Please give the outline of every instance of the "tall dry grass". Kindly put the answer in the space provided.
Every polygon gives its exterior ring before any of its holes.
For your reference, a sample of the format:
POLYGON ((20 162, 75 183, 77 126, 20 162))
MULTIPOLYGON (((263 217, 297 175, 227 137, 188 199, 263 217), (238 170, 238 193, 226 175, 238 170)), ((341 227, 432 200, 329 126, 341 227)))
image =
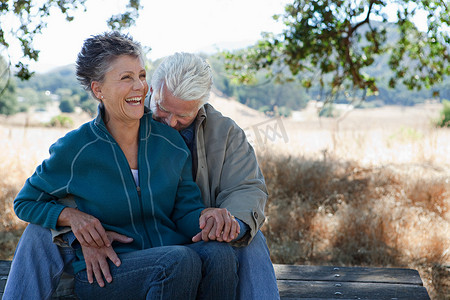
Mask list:
POLYGON ((28 127, 13 125, 0 125, 0 139, 1 143, 0 154, 0 253, 0 259, 12 259, 13 253, 20 236, 27 224, 16 217, 13 210, 13 201, 16 195, 23 185, 26 179, 31 175, 38 163, 48 156, 48 149, 51 144, 56 141, 58 137, 62 136, 67 130, 35 127, 28 127))
POLYGON ((352 266, 407 267, 418 269, 432 299, 450 299, 450 130, 433 128, 425 114, 412 120, 397 114, 395 120, 377 122, 378 117, 368 115, 361 119, 351 115, 342 121, 338 129, 334 120, 292 122, 285 119, 284 126, 289 138, 288 142, 280 138, 263 145, 256 144, 259 159, 268 187, 270 195, 266 209, 267 221, 263 227, 271 252, 273 262, 292 264, 319 264, 352 266))
MULTIPOLYGON (((430 124, 430 119, 438 113, 438 108, 421 107, 413 109, 389 108, 353 112, 341 120, 318 119, 307 115, 300 121, 283 119, 282 124, 289 141, 280 138, 255 145, 259 160, 266 179, 270 195, 266 209, 267 221, 262 229, 266 236, 274 263, 363 266, 406 267, 418 269, 432 299, 450 299, 450 129, 435 129, 430 124)), ((0 125, 0 220, 0 259, 11 259, 20 235, 26 224, 17 219, 12 210, 12 202, 16 194, 38 163, 48 155, 48 147, 68 130, 0 125)), ((251 124, 261 124, 262 119, 254 120, 231 116, 245 127, 255 130, 251 124)))

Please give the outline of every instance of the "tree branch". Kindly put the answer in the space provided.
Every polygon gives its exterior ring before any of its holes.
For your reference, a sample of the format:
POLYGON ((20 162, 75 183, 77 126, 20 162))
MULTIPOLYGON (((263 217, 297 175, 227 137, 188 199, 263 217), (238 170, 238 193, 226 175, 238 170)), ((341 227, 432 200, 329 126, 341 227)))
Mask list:
POLYGON ((370 19, 369 19, 374 2, 372 1, 371 0, 369 7, 366 18, 362 21, 358 23, 353 27, 351 29, 349 33, 349 35, 353 35, 353 31, 354 32, 361 26, 366 23, 369 23, 370 19))

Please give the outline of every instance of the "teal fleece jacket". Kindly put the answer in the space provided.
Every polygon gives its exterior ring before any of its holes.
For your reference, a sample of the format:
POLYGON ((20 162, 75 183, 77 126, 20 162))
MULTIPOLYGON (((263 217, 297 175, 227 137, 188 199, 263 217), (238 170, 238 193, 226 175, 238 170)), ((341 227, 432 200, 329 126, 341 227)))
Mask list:
MULTIPOLYGON (((52 229, 57 229, 57 220, 61 211, 66 207, 57 200, 72 195, 76 202, 78 209, 99 219, 106 230, 114 231, 133 238, 133 242, 129 244, 113 243, 114 250, 119 254, 159 246, 185 244, 190 242, 192 237, 199 232, 199 216, 204 207, 199 189, 192 178, 190 153, 178 132, 166 125, 154 121, 147 109, 140 122, 138 159, 139 171, 139 186, 136 186, 133 176, 125 156, 121 149, 107 130, 101 116, 101 108, 97 118, 68 133, 50 147, 50 157, 42 162, 33 175, 28 179, 14 201, 15 212, 20 219, 52 229)), ((74 264, 75 273, 85 268, 84 259, 80 248, 77 252, 78 259, 74 264)))

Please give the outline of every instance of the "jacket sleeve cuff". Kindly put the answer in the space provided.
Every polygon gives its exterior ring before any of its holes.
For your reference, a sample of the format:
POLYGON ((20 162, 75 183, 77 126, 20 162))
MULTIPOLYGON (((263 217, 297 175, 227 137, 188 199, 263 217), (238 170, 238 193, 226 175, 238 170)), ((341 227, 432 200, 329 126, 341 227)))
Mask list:
POLYGON ((233 240, 233 242, 238 241, 242 238, 244 237, 244 236, 247 232, 250 229, 248 225, 239 219, 237 217, 236 220, 238 223, 240 227, 240 232, 238 236, 233 240))

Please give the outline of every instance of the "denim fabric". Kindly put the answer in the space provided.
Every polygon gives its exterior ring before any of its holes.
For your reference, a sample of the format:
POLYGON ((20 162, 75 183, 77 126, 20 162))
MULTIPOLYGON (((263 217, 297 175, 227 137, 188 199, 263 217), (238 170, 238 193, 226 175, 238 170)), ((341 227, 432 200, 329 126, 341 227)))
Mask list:
MULTIPOLYGON (((70 286, 66 287, 58 284, 63 270, 70 271, 72 262, 75 258, 73 248, 59 247, 53 243, 50 230, 37 225, 30 224, 24 232, 17 247, 2 300, 30 299, 43 300, 51 299, 57 285, 58 296, 71 295, 70 286)), ((236 270, 237 266, 235 253, 229 245, 215 242, 199 243, 188 246, 196 253, 203 263, 203 281, 199 289, 199 299, 232 299, 236 291, 237 279, 236 270)), ((113 270, 118 268, 110 264, 113 282, 119 282, 113 270)), ((122 264, 119 269, 124 272, 126 264, 121 256, 122 264)), ((80 272, 78 277, 81 281, 87 272, 80 272)), ((101 288, 95 283, 92 288, 100 289, 103 294, 105 288, 101 288)), ((194 270, 190 270, 187 277, 189 278, 194 270)), ((139 266, 146 266, 141 261, 139 266)), ((179 282, 190 281, 183 279, 179 282)), ((65 276, 69 275, 64 271, 65 276)))
POLYGON ((239 279, 238 292, 237 290, 238 298, 236 299, 247 300, 253 299, 264 300, 273 300, 280 299, 274 269, 270 259, 270 255, 265 238, 261 231, 258 231, 250 244, 245 247, 234 247, 239 263, 239 269, 238 273, 239 279))
POLYGON ((163 246, 143 250, 130 252, 119 255, 122 263, 120 267, 116 267, 113 263, 109 263, 111 274, 113 279, 111 283, 105 283, 105 287, 101 287, 95 282, 91 285, 87 279, 87 275, 85 270, 78 272, 75 276, 75 294, 81 299, 106 299, 110 300, 135 299, 196 299, 197 291, 201 278, 201 261, 198 255, 193 250, 183 246, 163 246))
POLYGON ((71 262, 75 258, 73 249, 66 247, 59 247, 53 243, 50 230, 37 225, 29 224, 25 230, 17 246, 3 296, 2 300, 15 300, 20 299, 35 300, 45 300, 50 299, 58 284, 65 267, 71 268, 71 262))
MULTIPOLYGON (((74 258, 73 250, 69 248, 60 248, 52 242, 51 231, 40 226, 30 224, 23 234, 17 247, 2 300, 30 299, 43 300, 50 299, 66 266, 71 266, 71 262, 74 258)), ((239 280, 237 291, 237 298, 242 300, 261 299, 279 299, 275 276, 265 238, 259 231, 250 244, 246 247, 234 248, 239 264, 238 274, 239 280)), ((190 246, 194 250, 201 245, 194 244, 190 246)), ((200 249, 197 253, 202 257, 200 249)))
POLYGON ((235 253, 230 245, 225 243, 213 242, 215 241, 205 242, 202 241, 194 244, 187 245, 187 247, 193 250, 198 254, 202 261, 202 280, 199 287, 198 300, 208 299, 221 300, 236 299, 236 291, 239 279, 237 274, 238 266, 238 262, 235 253))

